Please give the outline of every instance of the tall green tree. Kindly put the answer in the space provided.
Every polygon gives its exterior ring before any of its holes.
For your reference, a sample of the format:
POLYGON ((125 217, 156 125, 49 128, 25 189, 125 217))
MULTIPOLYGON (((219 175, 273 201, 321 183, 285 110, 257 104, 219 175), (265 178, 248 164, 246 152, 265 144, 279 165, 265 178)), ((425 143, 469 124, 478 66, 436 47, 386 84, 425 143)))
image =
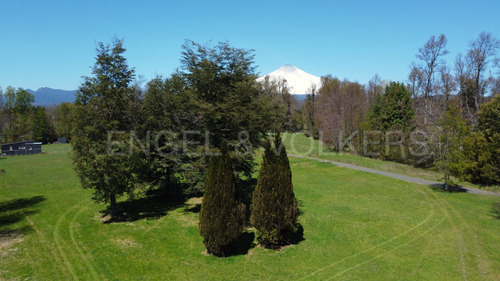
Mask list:
POLYGON ((185 88, 184 81, 179 75, 174 74, 172 77, 165 79, 158 77, 147 83, 146 89, 141 106, 141 124, 137 131, 139 138, 149 142, 149 154, 143 160, 143 170, 139 175, 153 187, 156 187, 164 190, 171 194, 181 192, 178 187, 181 180, 183 186, 187 186, 184 191, 189 194, 196 193, 199 181, 203 187, 203 176, 199 173, 190 174, 191 171, 196 170, 190 163, 190 155, 182 153, 183 145, 183 131, 190 129, 184 126, 190 122, 186 122, 186 116, 189 111, 188 108, 190 104, 188 96, 182 94, 185 88))
POLYGON ((53 124, 55 131, 57 137, 71 139, 72 123, 72 113, 74 105, 71 103, 62 103, 53 109, 54 121, 53 119, 54 124, 53 124))
POLYGON ((29 111, 31 109, 32 105, 35 101, 35 99, 34 95, 22 88, 18 88, 16 92, 16 97, 15 102, 14 109, 16 113, 22 115, 29 111))
POLYGON ((238 202, 238 197, 231 160, 227 151, 219 155, 211 156, 205 180, 205 192, 203 198, 199 220, 199 225, 200 233, 204 240, 203 242, 208 252, 217 256, 225 257, 229 255, 234 251, 235 243, 240 236, 243 230, 245 215, 245 205, 238 202))
MULTIPOLYGON (((243 171, 250 176, 254 165, 251 153, 253 149, 259 145, 262 137, 270 127, 270 120, 277 120, 274 116, 276 113, 269 109, 261 87, 257 83, 252 50, 248 50, 231 47, 228 43, 220 43, 214 46, 204 45, 189 41, 183 45, 181 74, 185 80, 187 86, 184 94, 191 96, 191 130, 197 130, 208 133, 210 142, 208 147, 220 150, 225 149, 242 152, 236 154, 232 154, 234 167, 238 171, 243 171)), ((199 143, 205 143, 206 135, 201 133, 198 137, 199 143)))
POLYGON ((73 117, 73 130, 72 134, 73 158, 74 165, 83 187, 94 189, 94 200, 109 203, 112 217, 117 216, 116 203, 116 197, 134 189, 135 178, 133 170, 133 157, 129 154, 127 132, 133 129, 134 107, 136 96, 130 85, 135 75, 134 70, 128 66, 126 59, 123 55, 126 50, 123 46, 123 41, 115 40, 112 45, 106 45, 102 42, 98 44, 96 60, 92 70, 93 77, 85 77, 77 92, 73 117))
POLYGON ((496 185, 500 184, 500 102, 500 96, 496 96, 490 102, 483 104, 478 114, 478 130, 463 140, 463 153, 464 157, 462 177, 474 183, 489 185, 496 185))
POLYGON ((34 122, 33 118, 35 110, 33 104, 35 101, 35 97, 30 93, 22 88, 18 88, 16 92, 16 98, 14 107, 14 111, 16 115, 16 120, 14 126, 14 138, 19 141, 24 140, 33 139, 33 134, 34 122))
POLYGON ((378 153, 381 158, 394 161, 405 162, 407 161, 409 142, 409 132, 415 128, 414 121, 415 114, 412 107, 412 93, 407 90, 403 83, 393 82, 385 87, 385 92, 376 96, 367 116, 367 121, 362 124, 362 128, 365 132, 370 131, 374 132, 371 136, 365 135, 363 141, 367 140, 371 143, 376 143, 378 147, 373 148, 366 145, 363 150, 378 153))
POLYGON ((370 112, 370 117, 373 123, 374 128, 383 130, 394 129, 392 128, 402 129, 413 128, 413 123, 414 113, 412 106, 411 93, 406 88, 403 83, 391 82, 386 88, 384 93, 375 97, 375 100, 370 112))
POLYGON ((5 99, 6 97, 5 106, 5 110, 7 113, 8 125, 5 134, 5 140, 9 142, 28 140, 33 138, 33 121, 34 109, 33 104, 35 100, 33 95, 22 88, 16 89, 10 86, 6 88, 5 99))
POLYGON ((251 212, 251 222, 257 230, 259 242, 264 246, 269 248, 273 248, 290 243, 291 234, 298 229, 298 225, 297 221, 299 213, 298 205, 293 192, 292 176, 286 151, 279 134, 276 134, 274 141, 267 144, 263 157, 262 165, 259 174, 257 186, 253 194, 251 212))
POLYGON ((34 109, 33 120, 33 140, 40 142, 46 143, 54 141, 55 137, 55 133, 53 128, 47 119, 47 115, 45 110, 42 106, 38 106, 34 109))
POLYGON ((445 190, 448 190, 453 184, 451 177, 452 175, 459 176, 462 170, 463 159, 462 146, 463 139, 467 136, 468 132, 467 122, 462 111, 461 111, 456 103, 453 100, 449 105, 444 117, 440 122, 440 133, 438 139, 438 147, 439 147, 436 159, 436 166, 441 170, 444 175, 445 186, 445 190))

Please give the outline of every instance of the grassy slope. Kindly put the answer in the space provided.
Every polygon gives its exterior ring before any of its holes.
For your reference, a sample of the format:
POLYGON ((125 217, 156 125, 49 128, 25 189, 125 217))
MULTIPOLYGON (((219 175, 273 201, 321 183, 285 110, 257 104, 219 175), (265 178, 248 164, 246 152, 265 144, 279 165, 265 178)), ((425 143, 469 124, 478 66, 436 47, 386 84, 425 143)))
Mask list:
MULTIPOLYGON (((364 167, 376 169, 408 176, 421 178, 429 180, 443 182, 443 174, 433 170, 417 168, 407 165, 389 161, 384 161, 355 155, 348 153, 340 153, 329 151, 327 146, 321 144, 319 141, 308 138, 303 134, 299 134, 285 133, 283 136, 284 141, 289 153, 300 155, 306 155, 339 162, 351 164, 364 167)), ((500 192, 500 186, 490 186, 488 187, 480 186, 467 182, 455 181, 464 186, 484 189, 493 191, 500 192)))
POLYGON ((498 198, 467 194, 447 194, 434 191, 430 188, 308 160, 291 159, 295 190, 303 214, 300 218, 305 230, 305 241, 277 252, 256 247, 247 254, 222 259, 204 255, 204 250, 197 226, 197 214, 186 210, 189 206, 182 206, 157 219, 145 219, 126 223, 102 224, 99 213, 105 206, 91 202, 91 192, 81 189, 71 166, 67 146, 44 147, 45 154, 0 159, 0 169, 6 169, 6 174, 0 176, 0 236, 0 279, 33 279, 37 280, 86 279, 211 280, 220 279, 289 280, 302 279, 325 280, 459 280, 500 279, 500 221, 491 216, 491 206, 498 198), (38 200, 6 211, 5 205, 14 199, 31 198, 43 195, 44 201, 38 200), (11 236, 5 238, 8 229, 11 236), (13 235, 17 231, 24 235, 13 235))

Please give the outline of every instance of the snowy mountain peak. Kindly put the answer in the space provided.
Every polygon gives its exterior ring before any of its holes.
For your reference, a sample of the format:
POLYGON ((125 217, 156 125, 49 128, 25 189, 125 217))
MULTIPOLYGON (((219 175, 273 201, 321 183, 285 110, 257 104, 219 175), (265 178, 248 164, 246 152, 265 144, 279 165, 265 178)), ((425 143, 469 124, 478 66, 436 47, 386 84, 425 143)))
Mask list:
POLYGON ((285 64, 287 65, 283 65, 280 69, 277 70, 280 70, 284 72, 295 72, 300 69, 298 69, 298 68, 291 64, 285 64))
POLYGON ((257 79, 258 82, 264 81, 265 77, 268 76, 270 80, 279 81, 285 80, 287 84, 289 90, 291 94, 298 95, 302 95, 310 93, 312 87, 316 87, 316 89, 319 89, 321 85, 321 78, 310 74, 290 64, 287 64, 272 72, 266 75, 262 76, 257 79))

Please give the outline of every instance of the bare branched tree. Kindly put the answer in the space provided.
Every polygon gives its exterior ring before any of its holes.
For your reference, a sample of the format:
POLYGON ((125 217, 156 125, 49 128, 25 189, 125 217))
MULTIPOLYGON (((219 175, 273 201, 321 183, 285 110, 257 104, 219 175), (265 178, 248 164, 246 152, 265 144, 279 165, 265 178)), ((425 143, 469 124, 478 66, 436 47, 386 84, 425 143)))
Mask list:
POLYGON ((470 72, 475 84, 474 109, 478 111, 481 101, 481 99, 485 92, 488 85, 489 77, 483 78, 485 72, 489 63, 496 58, 497 51, 500 47, 500 41, 494 37, 490 34, 492 33, 482 32, 479 37, 470 43, 470 49, 467 55, 467 60, 470 64, 470 72))
POLYGON ((410 66, 411 70, 408 78, 409 80, 409 89, 412 93, 413 98, 415 98, 419 96, 424 82, 423 72, 419 66, 418 66, 414 63, 413 62, 410 66))
POLYGON ((440 74, 440 80, 439 87, 440 91, 444 97, 444 108, 443 106, 444 111, 448 108, 448 104, 449 102, 450 96, 456 89, 457 84, 453 76, 450 72, 450 70, 446 65, 442 65, 439 70, 440 74))
POLYGON ((368 106, 369 108, 372 104, 376 96, 382 94, 383 90, 384 90, 383 86, 383 82, 381 78, 378 74, 374 74, 376 75, 368 82, 367 93, 367 100, 368 106))
POLYGON ((424 64, 422 71, 424 75, 425 82, 424 89, 424 96, 427 100, 434 90, 433 85, 434 75, 439 66, 445 63, 440 59, 444 56, 449 53, 446 49, 447 40, 444 34, 441 34, 437 39, 433 34, 430 38, 422 48, 419 48, 419 51, 416 57, 421 60, 424 64))

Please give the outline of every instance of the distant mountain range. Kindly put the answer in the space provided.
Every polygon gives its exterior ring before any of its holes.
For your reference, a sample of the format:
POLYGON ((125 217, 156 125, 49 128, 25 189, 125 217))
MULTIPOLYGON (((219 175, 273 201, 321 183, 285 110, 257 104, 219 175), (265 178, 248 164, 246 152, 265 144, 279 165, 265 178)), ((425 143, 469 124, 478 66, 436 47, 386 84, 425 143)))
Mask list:
POLYGON ((310 93, 311 88, 315 86, 317 91, 321 86, 321 78, 308 73, 298 68, 293 65, 288 64, 283 66, 275 71, 265 75, 258 78, 257 81, 264 81, 267 75, 270 80, 279 81, 286 80, 286 83, 291 94, 295 95, 298 100, 304 99, 306 94, 310 93))
POLYGON ((73 103, 75 100, 75 96, 76 90, 66 90, 54 89, 46 87, 42 87, 35 91, 28 89, 26 90, 35 96, 35 101, 34 105, 39 106, 50 106, 57 105, 64 102, 68 102, 73 103))
MULTIPOLYGON (((266 75, 259 77, 256 81, 263 81, 267 75, 271 80, 279 81, 286 80, 287 85, 290 93, 294 95, 297 100, 304 100, 312 87, 314 86, 318 90, 321 85, 321 78, 307 73, 292 65, 285 65, 280 68, 266 75)), ((30 89, 26 90, 35 96, 35 101, 34 105, 49 106, 57 105, 64 102, 68 102, 73 103, 75 100, 75 96, 76 90, 66 90, 54 89, 47 87, 42 87, 35 91, 30 89)))

